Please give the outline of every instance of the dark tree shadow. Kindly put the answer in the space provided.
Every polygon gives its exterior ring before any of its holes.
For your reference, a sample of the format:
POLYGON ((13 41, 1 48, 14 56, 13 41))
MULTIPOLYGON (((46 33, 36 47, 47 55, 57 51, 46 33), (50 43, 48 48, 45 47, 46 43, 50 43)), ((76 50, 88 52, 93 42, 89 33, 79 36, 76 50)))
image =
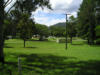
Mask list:
POLYGON ((4 48, 15 48, 10 46, 9 46, 6 44, 5 43, 4 48))
POLYGON ((91 45, 89 46, 96 47, 100 47, 100 45, 91 45))
MULTIPOLYGON (((19 57, 21 57, 22 70, 26 72, 26 73, 32 71, 34 75, 34 73, 35 73, 39 75, 100 75, 100 61, 93 60, 87 61, 77 61, 77 58, 73 57, 68 57, 58 56, 47 54, 32 54, 28 55, 24 54, 9 54, 15 56, 15 60, 16 59, 19 57)), ((6 67, 10 66, 14 66, 12 67, 17 68, 18 64, 17 66, 17 62, 6 62, 6 65, 9 65, 6 67)))
POLYGON ((73 45, 85 45, 83 44, 70 44, 73 45))
POLYGON ((48 40, 37 40, 34 39, 30 40, 26 40, 29 41, 39 41, 39 42, 50 41, 48 40))
POLYGON ((6 46, 3 48, 13 48, 15 47, 6 46))
POLYGON ((36 47, 24 47, 27 48, 38 48, 36 47))

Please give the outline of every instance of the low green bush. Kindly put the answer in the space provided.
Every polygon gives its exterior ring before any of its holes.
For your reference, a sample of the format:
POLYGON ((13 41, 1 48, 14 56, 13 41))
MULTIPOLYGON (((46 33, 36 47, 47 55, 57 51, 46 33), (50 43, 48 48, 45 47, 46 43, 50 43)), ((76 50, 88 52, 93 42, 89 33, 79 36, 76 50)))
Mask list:
POLYGON ((96 44, 100 44, 100 25, 99 25, 98 26, 97 25, 95 29, 96 33, 96 44))
MULTIPOLYGON (((64 38, 58 38, 57 41, 57 43, 66 43, 66 39, 64 38)), ((68 37, 67 41, 69 44, 71 42, 69 38, 68 37)))
POLYGON ((100 38, 96 40, 96 44, 100 44, 100 38))

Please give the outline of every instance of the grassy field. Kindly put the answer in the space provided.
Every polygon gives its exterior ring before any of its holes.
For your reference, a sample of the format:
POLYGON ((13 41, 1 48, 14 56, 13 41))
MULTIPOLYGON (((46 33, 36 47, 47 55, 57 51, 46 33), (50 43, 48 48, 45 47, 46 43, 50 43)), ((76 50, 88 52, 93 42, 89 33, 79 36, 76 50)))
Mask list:
POLYGON ((63 43, 57 43, 53 41, 27 41, 26 44, 26 48, 23 48, 23 41, 21 40, 12 39, 14 40, 9 40, 5 41, 5 48, 4 48, 6 64, 5 63, 4 67, 0 67, 0 75, 10 75, 10 70, 12 73, 12 75, 18 75, 18 57, 22 58, 21 59, 22 69, 22 74, 25 75, 100 75, 99 68, 100 70, 100 46, 95 46, 97 45, 90 46, 79 41, 74 41, 73 44, 74 45, 68 44, 68 48, 66 51, 65 46, 65 44, 63 43))

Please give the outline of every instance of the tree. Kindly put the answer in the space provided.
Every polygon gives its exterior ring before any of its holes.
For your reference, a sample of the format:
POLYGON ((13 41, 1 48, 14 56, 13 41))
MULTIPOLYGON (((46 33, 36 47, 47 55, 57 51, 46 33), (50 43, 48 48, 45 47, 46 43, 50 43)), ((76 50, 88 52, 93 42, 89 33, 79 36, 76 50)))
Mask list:
POLYGON ((4 3, 4 0, 0 0, 0 62, 4 63, 4 59, 3 46, 4 42, 3 44, 3 30, 4 18, 4 5, 3 7, 4 3))
POLYGON ((89 44, 94 44, 95 36, 95 17, 94 19, 95 15, 94 12, 95 4, 95 0, 83 0, 83 2, 80 7, 78 14, 78 23, 79 21, 78 28, 79 36, 83 37, 85 39, 86 38, 87 39, 89 44))
MULTIPOLYGON (((5 0, 0 0, 0 63, 1 61, 4 65, 4 54, 3 50, 4 42, 4 38, 3 34, 4 30, 3 25, 4 27, 4 22, 5 16, 6 14, 4 10, 6 6, 7 6, 13 1, 11 0, 7 0, 5 3, 5 0)), ((12 7, 13 7, 13 6, 12 5, 12 7)), ((10 9, 9 8, 9 10, 10 10, 10 9)))
MULTIPOLYGON (((25 16, 25 14, 22 18, 21 16, 21 19, 19 19, 19 24, 18 25, 22 27, 19 28, 21 37, 24 41, 24 46, 25 48, 25 43, 26 39, 28 39, 31 35, 32 34, 31 30, 32 32, 31 27, 32 23, 31 25, 28 21, 30 20, 28 20, 31 15, 31 12, 36 10, 39 6, 43 8, 44 6, 48 6, 46 7, 51 8, 49 2, 49 0, 40 0, 42 1, 38 0, 33 0, 35 1, 31 0, 17 0, 17 3, 15 7, 17 10, 15 10, 19 12, 18 13, 20 12, 22 16, 24 13, 25 13, 29 16, 25 16), (26 26, 29 25, 30 25, 30 26, 26 26), (26 22, 26 23, 25 24, 25 22, 26 22), (22 25, 21 26, 21 24, 22 24, 22 25), (29 34, 30 34, 30 35, 29 36, 29 34)), ((15 16, 16 19, 18 16, 15 16)), ((19 13, 19 15, 20 15, 20 14, 19 13)))
POLYGON ((65 27, 52 26, 50 26, 49 29, 50 30, 50 34, 51 36, 62 37, 64 36, 65 28, 65 27))
POLYGON ((25 44, 28 38, 29 40, 32 36, 34 32, 34 23, 30 18, 29 20, 29 15, 27 14, 22 14, 22 17, 18 24, 18 28, 20 36, 20 39, 21 37, 24 41, 24 47, 25 49, 25 44))
POLYGON ((98 26, 97 25, 95 29, 96 33, 96 44, 100 44, 100 25, 99 25, 98 26))
POLYGON ((39 40, 41 41, 45 40, 43 39, 44 35, 46 38, 49 34, 49 31, 47 26, 39 24, 34 25, 36 26, 36 31, 37 33, 36 34, 40 35, 40 36, 39 40))
POLYGON ((96 10, 95 14, 96 22, 96 29, 95 27, 96 35, 96 44, 100 44, 100 20, 99 22, 100 18, 100 0, 96 0, 96 5, 95 10, 96 8, 95 12, 96 10))
POLYGON ((36 11, 36 10, 38 7, 42 7, 42 8, 46 7, 50 9, 51 9, 51 4, 50 6, 49 0, 17 0, 16 2, 15 9, 22 13, 24 12, 30 14, 31 16, 31 12, 36 11))
POLYGON ((71 45, 72 43, 72 38, 76 36, 77 32, 76 26, 77 22, 77 19, 73 17, 75 16, 71 16, 69 19, 69 23, 67 24, 68 26, 67 25, 68 29, 67 27, 68 31, 67 29, 68 33, 68 34, 71 40, 71 45))
POLYGON ((6 19, 4 21, 4 25, 3 29, 4 27, 3 35, 4 41, 6 39, 8 35, 12 35, 13 33, 13 27, 14 29, 11 18, 10 17, 6 17, 6 19))

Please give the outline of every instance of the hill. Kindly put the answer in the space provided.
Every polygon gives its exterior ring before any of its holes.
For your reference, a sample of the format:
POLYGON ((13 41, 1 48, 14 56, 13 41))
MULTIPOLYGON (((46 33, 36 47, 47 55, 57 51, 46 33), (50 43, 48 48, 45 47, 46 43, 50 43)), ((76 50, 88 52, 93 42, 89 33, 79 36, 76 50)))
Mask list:
POLYGON ((66 27, 66 23, 64 22, 60 23, 58 23, 54 25, 51 26, 58 27, 66 27))

